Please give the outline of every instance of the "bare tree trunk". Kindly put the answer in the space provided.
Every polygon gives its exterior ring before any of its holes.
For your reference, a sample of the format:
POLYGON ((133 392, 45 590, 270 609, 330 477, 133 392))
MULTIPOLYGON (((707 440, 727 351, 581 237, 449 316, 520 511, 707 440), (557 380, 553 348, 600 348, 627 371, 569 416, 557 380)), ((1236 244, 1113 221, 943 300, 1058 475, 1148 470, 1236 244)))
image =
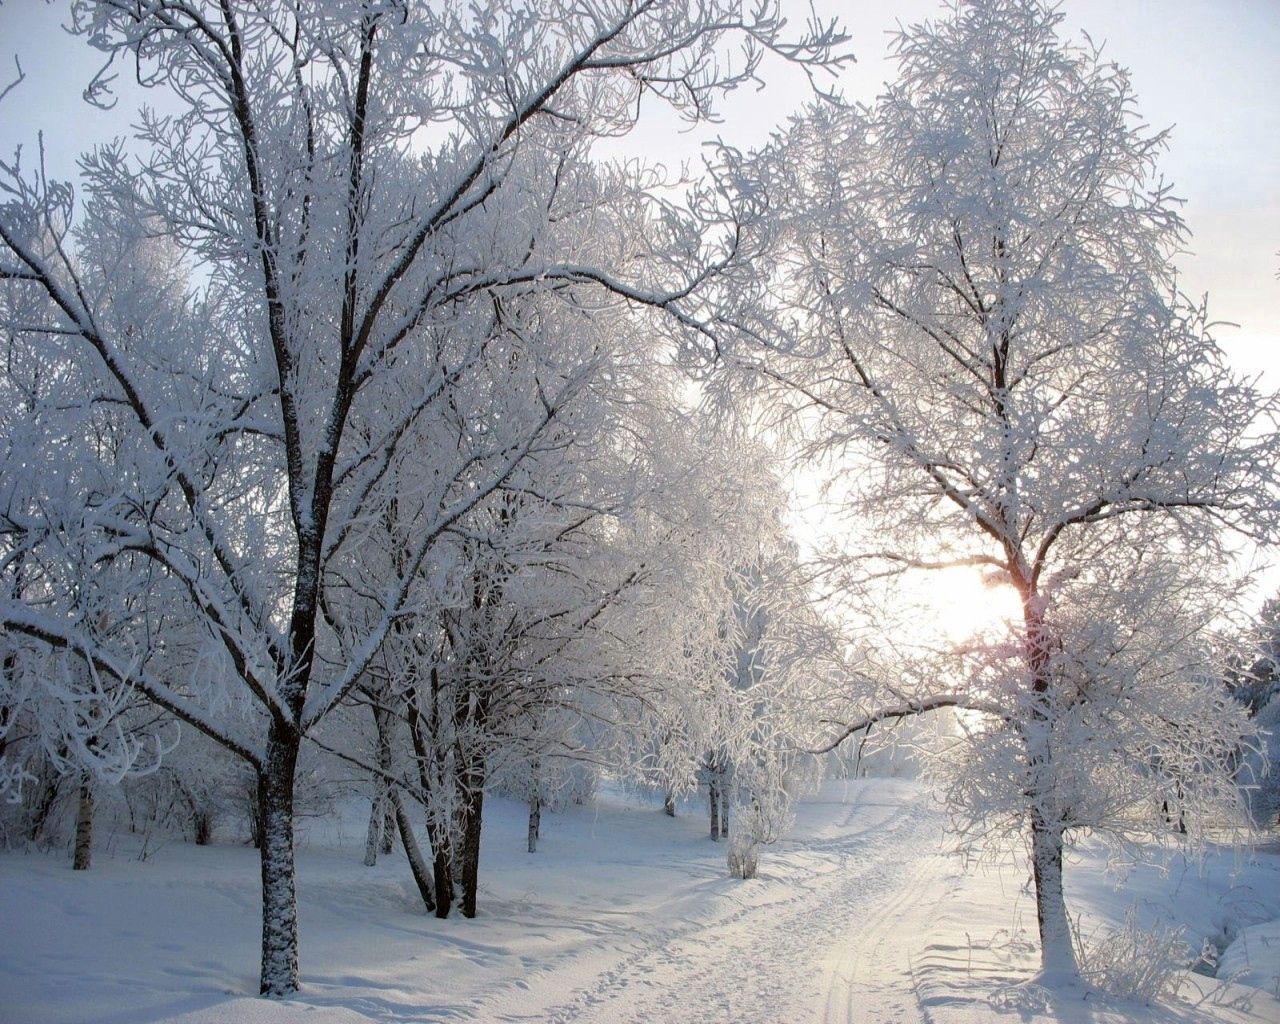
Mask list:
MULTIPOLYGON (((441 821, 430 803, 433 788, 433 777, 443 773, 442 755, 436 746, 428 744, 417 699, 410 697, 405 707, 421 791, 428 804, 426 816, 426 830, 432 853, 432 873, 435 917, 442 919, 447 918, 451 910, 454 894, 453 870, 453 853, 449 823, 441 821)), ((439 686, 438 671, 434 666, 431 671, 431 705, 434 710, 438 701, 439 686)))
POLYGON ((91 856, 94 804, 92 781, 88 775, 83 775, 80 782, 73 859, 73 870, 88 870, 91 865, 91 856))
POLYGON ((34 843, 39 839, 61 790, 65 776, 56 775, 42 787, 40 798, 36 803, 34 811, 28 820, 27 831, 27 841, 34 843))
POLYGON ((713 841, 718 841, 720 837, 719 804, 719 796, 717 786, 713 776, 708 783, 709 803, 710 837, 713 841))
POLYGON ((720 780, 717 787, 720 806, 720 834, 722 838, 728 838, 730 830, 729 797, 729 788, 723 770, 719 774, 720 780))
POLYGON ((453 903, 454 891, 452 845, 447 836, 439 833, 447 831, 437 826, 433 828, 429 824, 428 829, 433 851, 433 878, 436 897, 435 916, 442 919, 448 917, 453 903))
POLYGON ((250 842, 253 847, 261 852, 263 845, 263 825, 260 779, 252 791, 252 798, 248 801, 247 810, 248 822, 250 830, 250 842))
POLYGON ((434 911, 436 907, 429 870, 412 830, 412 826, 399 792, 392 788, 389 798, 412 875, 422 898, 427 911, 434 911))
POLYGON ((675 794, 668 788, 664 798, 664 811, 666 815, 674 818, 676 814, 675 794))
POLYGON ((1047 982, 1073 982, 1080 978, 1063 891, 1063 838, 1061 830, 1043 821, 1038 811, 1032 811, 1032 844, 1031 857, 1037 904, 1037 916, 1041 946, 1042 976, 1047 982))
POLYGON ((193 828, 195 844, 201 846, 209 845, 212 837, 213 816, 207 806, 197 806, 193 812, 193 828))
POLYGON ((477 911, 478 889, 478 874, 484 793, 483 788, 485 782, 483 768, 467 772, 467 794, 464 806, 460 879, 462 890, 460 909, 464 917, 475 918, 477 911))
POLYGON ((531 854, 537 852, 537 844, 540 838, 541 804, 540 779, 540 759, 534 759, 531 765, 531 778, 532 788, 529 803, 527 850, 531 854))
POLYGON ((298 941, 294 854, 293 793, 300 736, 277 722, 272 724, 268 737, 266 755, 258 780, 259 808, 258 817, 261 823, 262 935, 260 993, 278 997, 295 993, 299 984, 298 941))
MULTIPOLYGON (((448 917, 452 907, 454 896, 454 845, 450 823, 442 821, 432 808, 428 807, 426 818, 427 835, 432 851, 432 870, 436 917, 443 919, 448 917)), ((420 776, 424 791, 430 795, 428 770, 423 766, 420 776)))
POLYGON ((376 795, 372 803, 366 841, 364 864, 370 867, 375 866, 379 848, 384 855, 392 852, 392 833, 397 827, 397 813, 392 801, 392 785, 386 780, 391 773, 393 761, 392 736, 393 723, 392 714, 384 705, 385 694, 367 690, 372 706, 377 738, 377 766, 382 777, 376 779, 376 795))
POLYGON ((1030 670, 1034 701, 1029 726, 1024 728, 1022 739, 1026 750, 1030 781, 1031 857, 1041 949, 1041 978, 1048 986, 1077 983, 1080 977, 1063 890, 1063 823, 1061 817, 1048 818, 1040 801, 1044 780, 1053 781, 1055 770, 1051 740, 1052 709, 1051 684, 1046 667, 1053 641, 1047 630, 1038 597, 1028 583, 1021 588, 1026 632, 1024 641, 1025 659, 1030 670))
POLYGON ((382 836, 385 826, 385 816, 383 808, 384 794, 380 792, 371 802, 371 810, 368 824, 363 864, 368 867, 376 866, 378 849, 382 842, 382 836))
POLYGON ((540 835, 541 802, 539 796, 535 795, 529 799, 528 833, 527 849, 529 853, 536 853, 537 845, 540 835))
POLYGON ((1167 797, 1162 802, 1162 813, 1167 824, 1174 827, 1180 835, 1187 835, 1184 806, 1184 793, 1180 780, 1175 783, 1175 789, 1177 801, 1176 812, 1167 797))
POLYGON ((394 806, 389 797, 384 801, 385 807, 383 826, 381 832, 381 853, 390 854, 393 850, 395 833, 397 824, 394 806))

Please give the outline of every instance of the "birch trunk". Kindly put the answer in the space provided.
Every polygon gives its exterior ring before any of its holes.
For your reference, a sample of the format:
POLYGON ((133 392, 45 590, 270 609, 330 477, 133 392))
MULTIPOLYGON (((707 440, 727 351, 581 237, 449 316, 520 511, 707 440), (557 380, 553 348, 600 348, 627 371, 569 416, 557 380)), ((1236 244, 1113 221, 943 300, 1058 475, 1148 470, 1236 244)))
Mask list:
POLYGON ((527 848, 529 853, 536 853, 538 841, 540 837, 541 800, 536 796, 532 796, 529 801, 528 834, 527 848))
POLYGON ((429 867, 426 863, 412 830, 412 825, 399 792, 393 789, 390 793, 389 798, 412 875, 428 912, 436 910, 436 904, 433 893, 429 867))
POLYGON ((262 938, 260 992, 269 996, 286 996, 296 991, 299 983, 298 938, 294 854, 293 792, 300 737, 285 727, 273 722, 268 737, 266 755, 258 783, 259 820, 261 824, 262 938))
POLYGON ((79 789, 73 860, 73 870, 88 870, 91 865, 91 855, 94 803, 92 780, 87 776, 83 776, 79 789))
POLYGON ((1044 821, 1036 810, 1032 815, 1032 867, 1036 892, 1037 912, 1042 962, 1041 979, 1051 987, 1056 984, 1072 984, 1079 980, 1079 972, 1063 890, 1063 838, 1061 830, 1044 821))

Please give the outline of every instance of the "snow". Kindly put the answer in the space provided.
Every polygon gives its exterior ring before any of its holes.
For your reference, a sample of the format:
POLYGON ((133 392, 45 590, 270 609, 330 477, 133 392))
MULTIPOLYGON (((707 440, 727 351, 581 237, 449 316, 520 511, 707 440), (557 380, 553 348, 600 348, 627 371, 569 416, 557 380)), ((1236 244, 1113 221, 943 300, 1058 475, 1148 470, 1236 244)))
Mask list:
POLYGON ((1229 985, 1192 974, 1182 995, 1201 1004, 1157 1008, 1054 994, 1046 1011, 1025 984, 1036 968, 1034 909, 1019 861, 992 853, 985 864, 967 867, 945 835, 945 817, 916 781, 879 779, 827 784, 819 795, 800 803, 791 837, 763 851, 760 878, 745 883, 725 877, 725 845, 708 841, 702 803, 685 805, 677 819, 608 789, 587 805, 544 816, 541 850, 525 854, 525 806, 510 800, 487 800, 479 918, 439 921, 423 913, 400 853, 361 865, 368 806, 352 802, 336 820, 302 820, 298 858, 303 989, 294 1000, 257 999, 258 867, 256 852, 246 847, 151 843, 144 860, 138 837, 117 835, 96 852, 93 870, 73 873, 63 855, 0 854, 0 1020, 6 1024, 287 1024, 361 1024, 410 1021, 551 1022, 860 1022, 958 1024, 1006 1020, 1011 1024, 1225 1021, 1256 1024, 1280 1020, 1280 1002, 1257 950, 1276 941, 1280 904, 1280 852, 1212 850, 1201 864, 1170 854, 1162 867, 1109 873, 1103 848, 1091 844, 1067 863, 1068 898, 1087 935, 1119 922, 1132 903, 1144 922, 1185 925, 1189 944, 1240 932, 1222 961, 1253 965, 1229 985))
POLYGON ((1227 947, 1220 958, 1218 974, 1242 984, 1262 989, 1280 998, 1280 918, 1240 929, 1236 937, 1227 947))

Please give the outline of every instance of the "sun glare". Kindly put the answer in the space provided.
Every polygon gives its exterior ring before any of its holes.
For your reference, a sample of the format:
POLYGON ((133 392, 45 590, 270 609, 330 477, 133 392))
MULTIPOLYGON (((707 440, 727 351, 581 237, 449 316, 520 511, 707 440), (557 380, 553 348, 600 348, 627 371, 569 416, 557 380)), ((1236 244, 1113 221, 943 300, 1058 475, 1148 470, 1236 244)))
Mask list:
POLYGON ((1021 608, 1017 593, 1007 584, 988 582, 978 570, 965 567, 919 573, 913 583, 914 599, 923 614, 922 629, 935 637, 940 636, 950 643, 955 644, 1001 631, 1007 623, 1021 616, 1021 608))

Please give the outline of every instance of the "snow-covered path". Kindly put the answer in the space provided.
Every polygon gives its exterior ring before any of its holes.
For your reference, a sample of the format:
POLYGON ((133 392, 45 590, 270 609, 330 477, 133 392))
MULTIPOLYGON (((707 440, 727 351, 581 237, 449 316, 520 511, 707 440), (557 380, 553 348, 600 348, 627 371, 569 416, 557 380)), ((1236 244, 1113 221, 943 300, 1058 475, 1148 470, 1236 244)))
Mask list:
POLYGON ((959 874, 957 862, 936 852, 940 834, 935 816, 920 813, 917 805, 877 850, 875 859, 864 871, 850 864, 850 875, 856 879, 861 874, 862 885, 841 886, 846 897, 838 907, 848 926, 829 959, 822 1019, 825 1024, 865 1024, 900 1021, 904 1024, 924 1020, 911 984, 911 946, 902 940, 929 933, 929 919, 959 874))
POLYGON ((767 852, 761 882, 744 887, 741 901, 717 919, 677 921, 635 938, 634 948, 607 969, 579 985, 558 1004, 543 1005, 539 988, 522 990, 519 1008, 500 998, 480 1008, 479 1019, 512 1022, 546 1021, 555 1024, 647 1024, 656 1020, 709 1024, 820 1020, 826 1024, 908 1024, 923 1020, 909 982, 909 955, 912 917, 926 918, 959 871, 956 862, 937 853, 942 837, 940 815, 898 789, 870 794, 860 790, 845 804, 814 802, 804 806, 808 836, 767 852), (776 885, 779 870, 789 876, 784 887, 776 885))
MULTIPOLYGON (((1171 1024, 1280 1022, 1280 1002, 1259 989, 1192 978, 1183 994, 1202 1006, 1039 1005, 1023 985, 1035 967, 1034 912, 1025 894, 1026 868, 1019 859, 1001 858, 984 870, 967 870, 948 848, 943 815, 919 785, 897 779, 826 784, 820 796, 802 801, 792 838, 764 851, 759 879, 744 883, 725 877, 723 845, 708 842, 700 805, 688 805, 675 820, 616 793, 602 793, 593 805, 549 816, 538 855, 524 853, 524 808, 511 800, 486 804, 486 871, 479 919, 438 921, 424 914, 398 857, 362 867, 363 814, 311 834, 299 855, 304 988, 292 1001, 256 999, 257 857, 245 847, 168 844, 140 861, 129 837, 99 855, 90 873, 74 873, 60 856, 0 855, 0 1024, 519 1024, 1171 1024)), ((1184 923, 1193 946, 1224 925, 1280 916, 1280 856, 1272 852, 1248 867, 1226 850, 1204 871, 1186 861, 1131 872, 1118 892, 1099 850, 1085 850, 1067 871, 1070 896, 1087 932, 1118 921, 1132 902, 1147 921, 1184 923)))

